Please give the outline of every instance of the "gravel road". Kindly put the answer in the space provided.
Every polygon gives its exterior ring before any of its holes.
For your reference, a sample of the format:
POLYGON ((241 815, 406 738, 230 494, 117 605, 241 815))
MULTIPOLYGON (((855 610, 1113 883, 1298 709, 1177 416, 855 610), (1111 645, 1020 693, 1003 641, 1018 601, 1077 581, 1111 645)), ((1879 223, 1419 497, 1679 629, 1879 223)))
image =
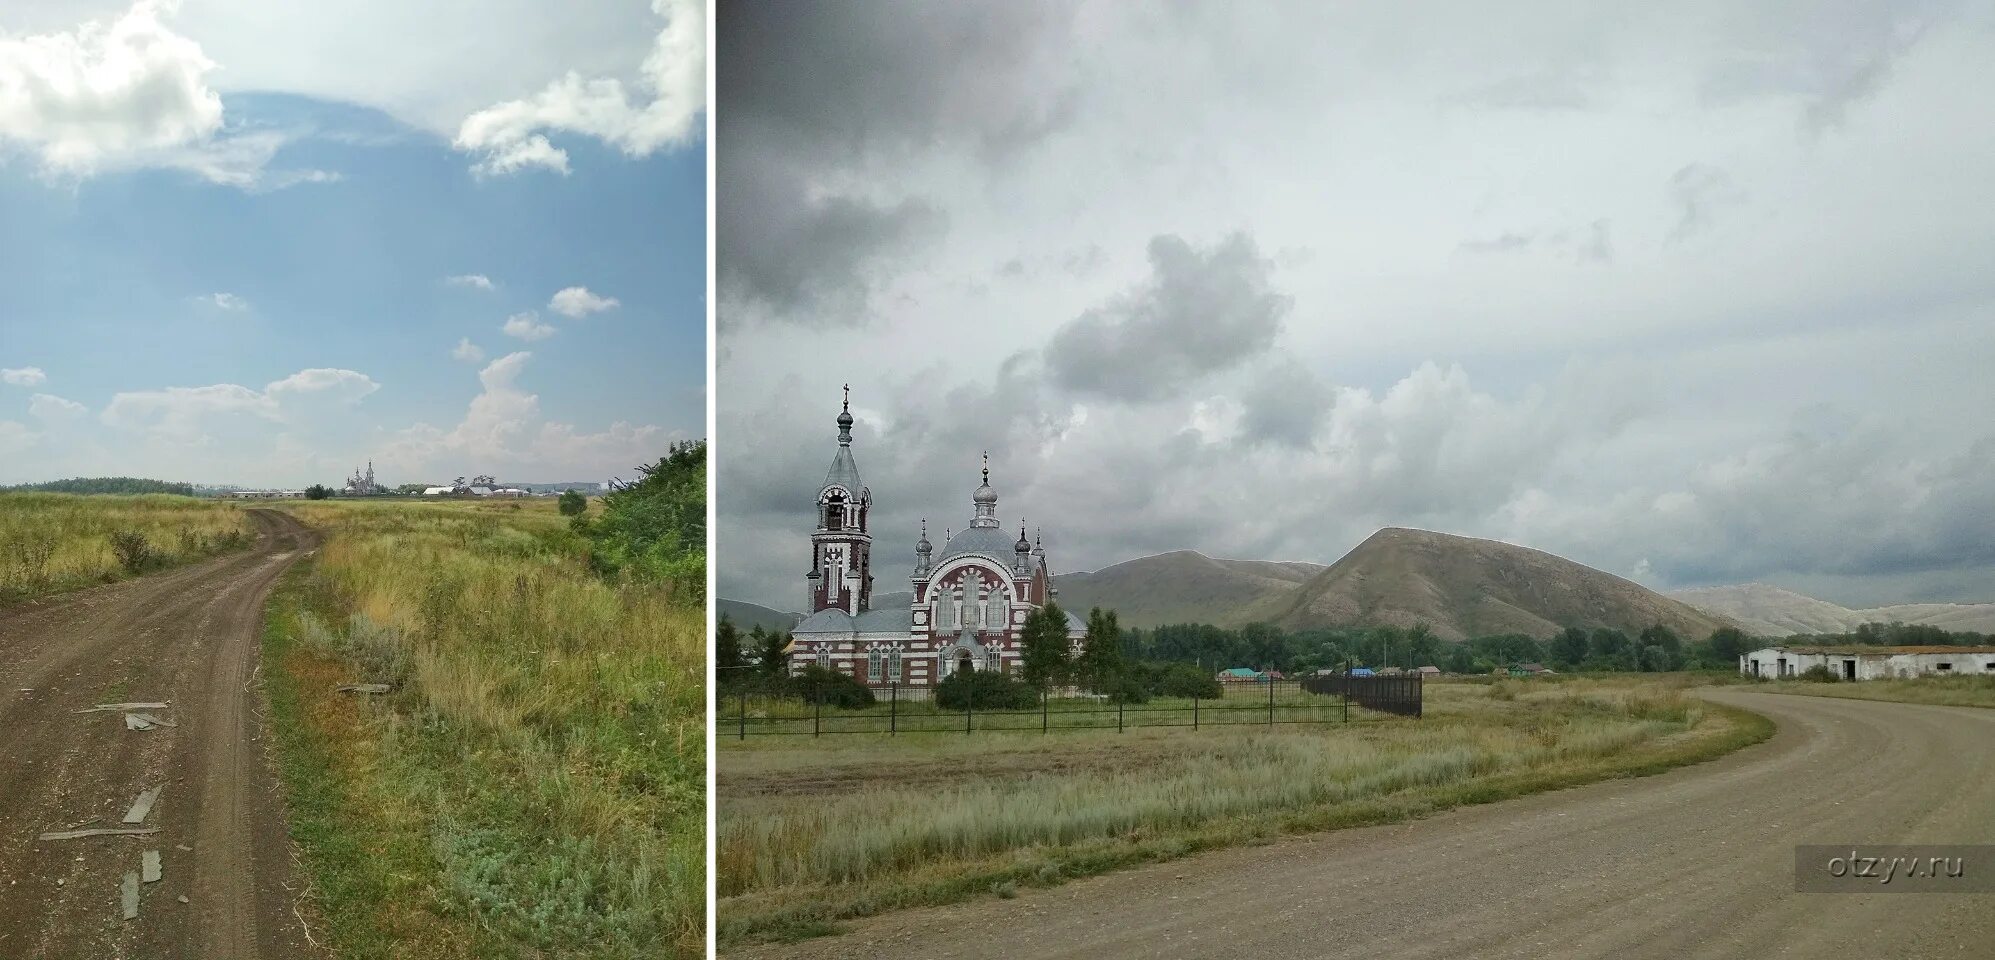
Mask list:
POLYGON ((277 780, 268 764, 257 674, 263 608, 269 589, 286 568, 316 545, 314 535, 286 514, 253 510, 259 536, 253 549, 192 566, 0 611, 0 957, 97 958, 125 957, 242 960, 321 956, 306 937, 277 780), (42 841, 41 832, 118 826, 141 791, 164 787, 142 826, 158 834, 42 841), (161 852, 162 879, 143 885, 138 918, 121 919, 120 882, 148 849, 161 852), (168 702, 164 710, 142 710, 177 726, 129 731, 122 711, 77 713, 97 703, 168 702))
POLYGON ((1532 958, 1811 958, 1840 957, 1995 958, 1995 894, 1795 894, 1794 847, 1804 844, 1995 844, 1995 711, 1715 690, 1706 696, 1764 713, 1779 724, 1773 739, 1716 761, 1645 779, 1614 781, 1471 808, 1411 823, 1343 831, 1211 854, 953 907, 906 911, 854 923, 844 936, 730 952, 730 956, 848 958, 1142 958, 1532 958))

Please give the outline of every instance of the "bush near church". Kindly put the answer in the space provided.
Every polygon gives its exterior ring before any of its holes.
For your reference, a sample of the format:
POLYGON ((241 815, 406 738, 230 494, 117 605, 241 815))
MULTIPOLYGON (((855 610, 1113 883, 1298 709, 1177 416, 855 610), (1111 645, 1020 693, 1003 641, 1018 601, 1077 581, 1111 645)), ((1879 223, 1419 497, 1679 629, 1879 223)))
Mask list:
POLYGON ((956 671, 935 687, 935 701, 940 708, 948 710, 995 710, 1036 708, 1040 702, 1040 692, 1030 685, 996 672, 969 669, 956 671))

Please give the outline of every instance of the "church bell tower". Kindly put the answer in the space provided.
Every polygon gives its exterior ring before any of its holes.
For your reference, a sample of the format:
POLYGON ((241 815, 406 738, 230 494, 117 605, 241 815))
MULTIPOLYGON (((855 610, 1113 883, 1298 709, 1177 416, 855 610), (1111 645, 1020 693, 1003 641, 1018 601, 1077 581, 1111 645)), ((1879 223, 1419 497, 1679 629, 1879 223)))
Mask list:
POLYGON ((862 483, 851 450, 853 418, 849 408, 849 384, 838 420, 838 448, 817 499, 816 527, 812 534, 813 562, 808 576, 808 613, 837 608, 855 616, 870 609, 871 591, 869 515, 870 492, 862 483))

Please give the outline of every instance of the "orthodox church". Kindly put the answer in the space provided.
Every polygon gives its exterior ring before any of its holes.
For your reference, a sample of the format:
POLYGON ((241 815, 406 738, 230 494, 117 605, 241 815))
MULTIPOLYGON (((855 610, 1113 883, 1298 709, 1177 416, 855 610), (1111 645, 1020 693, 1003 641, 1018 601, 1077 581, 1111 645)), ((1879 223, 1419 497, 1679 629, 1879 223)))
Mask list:
MULTIPOLYGON (((851 449, 852 438, 848 388, 843 410, 838 417, 838 449, 817 498, 811 569, 806 576, 809 615, 792 631, 791 663, 794 670, 814 664, 836 669, 870 685, 930 686, 964 668, 1016 672, 1023 654, 1019 638, 1028 615, 1056 597, 1042 545, 1027 540, 1023 526, 1014 542, 1000 529, 987 454, 981 483, 972 494, 973 515, 967 528, 946 538, 937 556, 923 522, 911 578, 912 600, 907 607, 872 609, 874 576, 870 564, 870 491, 861 480, 851 449)), ((1086 632, 1083 622, 1067 612, 1068 638, 1076 645, 1086 632)))

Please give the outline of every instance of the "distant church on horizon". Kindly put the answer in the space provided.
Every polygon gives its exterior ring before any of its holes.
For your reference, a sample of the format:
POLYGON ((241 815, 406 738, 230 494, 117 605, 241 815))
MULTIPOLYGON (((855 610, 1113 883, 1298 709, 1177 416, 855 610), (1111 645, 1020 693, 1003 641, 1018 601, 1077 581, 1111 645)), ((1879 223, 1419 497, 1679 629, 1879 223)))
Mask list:
MULTIPOLYGON (((937 557, 923 521, 911 578, 913 597, 908 607, 874 610, 871 605, 874 579, 870 562, 870 490, 862 482, 851 449, 853 421, 848 391, 838 420, 838 450, 817 496, 811 567, 806 577, 809 615, 792 631, 791 662, 793 669, 817 665, 841 671, 868 685, 929 686, 964 668, 1015 673, 1023 655, 1019 637, 1028 615, 1056 597, 1042 545, 1028 541, 1022 524, 1017 541, 1010 541, 1000 528, 986 454, 982 482, 972 494, 974 513, 968 527, 946 539, 937 557)), ((1084 636, 1086 626, 1071 613, 1066 614, 1070 643, 1084 636)))

